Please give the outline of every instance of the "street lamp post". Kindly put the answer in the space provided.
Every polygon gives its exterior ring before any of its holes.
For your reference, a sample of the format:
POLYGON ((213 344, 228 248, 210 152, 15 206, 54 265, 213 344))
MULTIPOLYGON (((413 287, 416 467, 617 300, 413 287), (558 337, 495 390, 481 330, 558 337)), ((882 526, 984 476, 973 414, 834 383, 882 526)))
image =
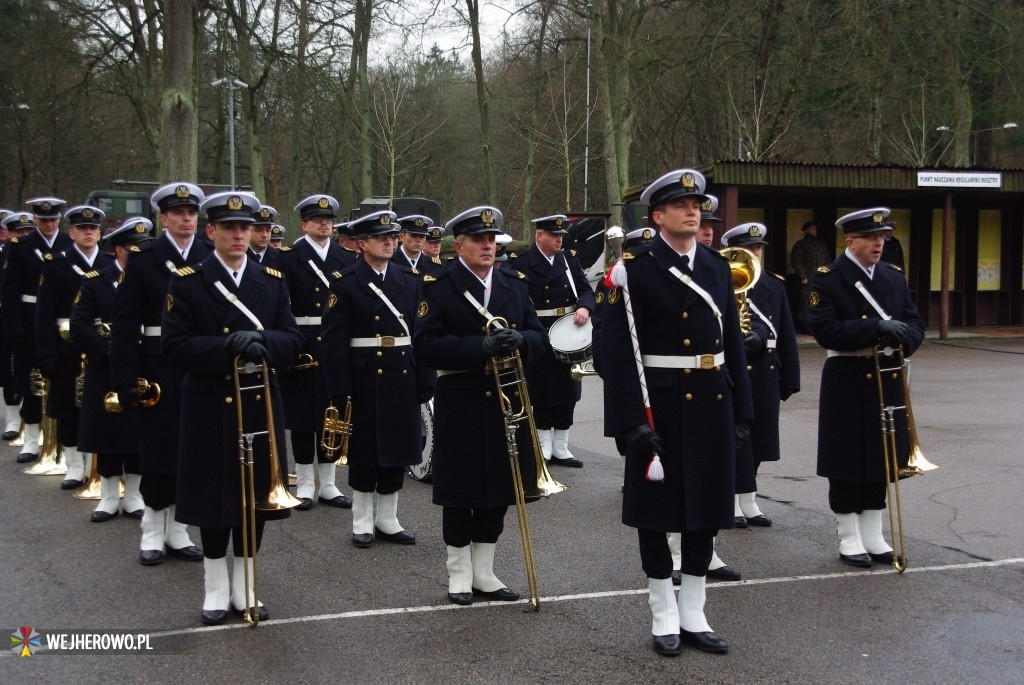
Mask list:
POLYGON ((226 86, 228 91, 228 111, 229 117, 228 121, 229 137, 230 161, 230 186, 232 190, 236 189, 235 164, 234 119, 234 92, 235 88, 248 88, 247 84, 239 80, 227 77, 214 80, 211 85, 215 87, 226 86))
MULTIPOLYGON (((1007 122, 1000 126, 973 130, 969 131, 968 135, 972 148, 972 157, 969 163, 972 167, 977 164, 977 149, 978 133, 1016 129, 1019 125, 1015 122, 1007 122), (973 142, 970 141, 971 136, 973 136, 973 142)), ((937 126, 935 130, 939 132, 955 132, 955 129, 947 125, 937 126)))

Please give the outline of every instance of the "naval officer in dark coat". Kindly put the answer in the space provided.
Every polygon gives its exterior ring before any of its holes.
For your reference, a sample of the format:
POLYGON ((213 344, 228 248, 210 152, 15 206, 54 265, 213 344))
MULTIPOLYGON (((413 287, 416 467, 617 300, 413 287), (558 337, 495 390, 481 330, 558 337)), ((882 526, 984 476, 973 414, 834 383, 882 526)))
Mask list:
POLYGON ((369 547, 374 539, 406 545, 415 543, 415 536, 404 529, 397 519, 398 493, 403 485, 406 468, 422 461, 420 404, 431 399, 435 373, 418 363, 411 347, 420 292, 420 279, 393 258, 398 230, 393 211, 379 211, 351 222, 347 228, 357 237, 362 258, 333 281, 324 322, 322 351, 329 393, 339 412, 343 413, 349 397, 352 404, 351 423, 355 427, 349 440, 348 462, 349 484, 353 489, 353 545, 362 548, 369 547))
MULTIPOLYGON (((913 354, 924 340, 924 323, 911 300, 907 282, 898 266, 881 261, 886 238, 893 232, 886 207, 858 211, 841 217, 835 224, 845 235, 846 250, 829 265, 819 268, 811 279, 806 322, 817 342, 828 350, 822 373, 819 408, 817 474, 829 479, 829 506, 836 515, 841 561, 854 566, 870 567, 873 562, 892 563, 894 553, 882 534, 882 513, 886 506, 885 472, 880 432, 880 405, 873 357, 875 345, 882 347, 881 368, 890 368, 895 364, 885 349, 902 346, 905 357, 913 354)), ((900 467, 907 464, 909 453, 906 417, 903 411, 894 414, 897 451, 900 467)), ((900 406, 905 404, 902 382, 888 374, 884 378, 885 403, 900 406)))
MULTIPOLYGON (((250 195, 231 191, 210 196, 201 206, 209 222, 206 231, 215 252, 193 267, 183 267, 171 281, 162 322, 162 347, 169 361, 184 372, 181 386, 181 438, 176 517, 179 522, 199 526, 204 550, 205 595, 201 620, 205 624, 223 623, 229 605, 229 587, 226 554, 230 534, 235 558, 233 578, 230 586, 230 606, 238 613, 254 603, 252 593, 246 597, 243 576, 253 577, 253 559, 260 548, 265 520, 286 518, 291 510, 256 511, 255 539, 248 549, 242 549, 240 528, 244 523, 241 511, 239 410, 242 412, 243 431, 259 433, 269 429, 263 392, 236 392, 234 384, 235 360, 257 364, 265 361, 268 370, 293 363, 302 340, 289 307, 289 294, 281 273, 246 257, 254 212, 258 210, 258 201, 250 195)), ((252 444, 257 502, 267 495, 272 474, 268 434, 257 435, 252 444)), ((283 455, 286 454, 282 406, 272 399, 278 394, 275 375, 271 374, 270 383, 280 482, 285 479, 283 455)), ((249 371, 241 375, 242 385, 263 385, 262 371, 249 371)), ((268 611, 261 606, 260 619, 268 618, 268 611)))
MULTIPOLYGON (((538 320, 521 273, 494 268, 495 235, 500 232, 501 212, 493 207, 483 206, 466 210, 449 221, 445 228, 455 236, 456 260, 445 270, 425 276, 414 341, 418 362, 439 371, 434 400, 433 502, 443 507, 443 535, 448 551, 449 600, 457 604, 470 604, 474 597, 513 601, 519 596, 493 574, 495 545, 503 529, 505 513, 516 502, 502 413, 489 358, 519 351, 525 362, 548 352, 545 331, 538 320), (504 317, 509 327, 488 334, 486 324, 490 316, 504 317)), ((523 483, 535 483, 535 463, 530 432, 522 422, 516 432, 523 483)))
POLYGON ((123 406, 120 413, 107 412, 105 408, 106 394, 114 390, 110 378, 110 326, 113 317, 115 294, 123 277, 123 271, 131 247, 152 240, 152 221, 145 218, 131 218, 105 236, 104 240, 114 251, 115 260, 104 269, 90 271, 85 274, 70 317, 71 337, 87 357, 77 445, 82 452, 97 454, 97 471, 100 478, 101 498, 91 516, 92 522, 107 522, 118 516, 120 500, 120 479, 124 476, 124 512, 127 517, 142 519, 145 504, 140 493, 138 410, 133 405, 123 406))
POLYGON ((680 638, 704 651, 725 652, 728 645, 712 631, 704 614, 705 576, 712 554, 712 541, 718 529, 733 527, 734 451, 745 441, 753 415, 744 351, 730 269, 724 257, 695 241, 701 220, 700 203, 706 199, 704 178, 699 172, 687 169, 670 172, 650 185, 640 197, 648 206, 648 218, 660 231, 648 246, 638 247, 608 274, 612 288, 602 306, 602 370, 607 401, 621 408, 612 415, 616 432, 628 442, 622 523, 638 529, 642 565, 649 580, 655 652, 672 656, 680 652, 680 638), (677 603, 672 584, 672 558, 665 532, 682 532, 681 587, 677 603), (627 301, 631 307, 651 410, 647 413, 631 338, 627 301))
POLYGON ((179 398, 180 371, 166 358, 160 348, 161 322, 169 282, 178 269, 197 263, 210 254, 210 246, 196 234, 199 206, 206 198, 201 189, 191 183, 174 182, 157 189, 151 197, 151 208, 158 213, 163 233, 160 237, 133 250, 129 256, 122 281, 116 291, 111 334, 111 381, 123 406, 136 401, 138 378, 161 387, 160 399, 153 404, 154 395, 143 399, 146 406, 139 406, 141 490, 145 503, 139 561, 143 565, 159 565, 166 551, 170 556, 199 562, 203 551, 193 544, 184 525, 175 520, 174 506, 177 489, 178 445, 180 431, 179 398))
MULTIPOLYGON (((573 327, 589 325, 590 314, 596 306, 595 295, 576 256, 561 249, 563 237, 567 232, 568 218, 564 215, 554 215, 532 220, 535 230, 534 241, 526 253, 509 262, 510 268, 526 274, 531 298, 542 325, 551 333, 551 326, 571 314, 573 327)), ((570 377, 571 366, 550 352, 538 359, 532 359, 526 370, 537 431, 544 457, 554 464, 578 468, 583 464, 568 450, 568 433, 573 422, 575 404, 581 399, 582 383, 570 377)), ((562 344, 575 340, 571 337, 562 344)), ((559 340, 549 340, 554 345, 559 340)))
MULTIPOLYGON (((756 475, 761 462, 780 460, 779 433, 780 401, 784 401, 800 389, 799 360, 794 325, 788 304, 784 278, 765 270, 745 296, 750 315, 751 331, 745 338, 748 374, 750 378, 755 418, 750 427, 750 438, 742 451, 750 453, 737 464, 748 463, 751 471, 743 478, 737 477, 736 503, 738 518, 746 525, 761 527, 771 526, 772 522, 759 508, 756 502, 756 475)), ((761 223, 745 223, 731 229, 722 236, 723 247, 739 247, 749 251, 761 263, 768 229, 761 223)))

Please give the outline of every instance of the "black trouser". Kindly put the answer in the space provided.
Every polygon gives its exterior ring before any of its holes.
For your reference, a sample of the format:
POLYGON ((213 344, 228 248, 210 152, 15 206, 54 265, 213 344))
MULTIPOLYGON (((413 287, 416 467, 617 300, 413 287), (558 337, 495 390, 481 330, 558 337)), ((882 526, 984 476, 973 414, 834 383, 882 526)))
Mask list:
POLYGON ((547 430, 553 428, 559 430, 567 430, 573 425, 574 417, 575 402, 573 403, 545 407, 533 406, 534 421, 537 428, 543 430, 547 430))
POLYGON ((295 464, 314 464, 314 453, 318 463, 334 463, 335 458, 328 457, 321 443, 320 436, 310 431, 299 431, 291 430, 291 440, 292 456, 295 464))
POLYGON ((860 513, 866 510, 880 510, 886 508, 886 487, 884 482, 874 483, 858 483, 829 478, 829 504, 832 511, 837 514, 860 513))
POLYGON ((124 473, 135 474, 139 474, 139 457, 138 453, 117 453, 99 452, 97 455, 97 471, 100 477, 106 478, 119 476, 124 473))
POLYGON ((386 495, 395 493, 402 489, 406 470, 405 467, 381 467, 377 468, 358 465, 350 463, 348 467, 348 483, 354 490, 365 493, 371 493, 376 492, 381 495, 386 495))
MULTIPOLYGON (((220 559, 226 556, 229 537, 231 538, 233 553, 236 558, 241 558, 245 555, 242 546, 242 532, 240 527, 228 529, 224 528, 214 528, 200 527, 200 535, 203 549, 204 557, 210 559, 220 559)), ((258 514, 256 520, 255 551, 252 547, 250 542, 249 556, 253 557, 260 548, 264 530, 265 522, 258 514)))
POLYGON ((10 344, 6 341, 0 341, 0 385, 3 389, 4 401, 6 405, 11 406, 17 404, 21 401, 21 396, 17 390, 14 378, 14 359, 11 353, 10 344))
POLYGON ((35 352, 34 340, 26 337, 21 348, 13 356, 14 387, 17 393, 23 398, 20 410, 20 416, 25 424, 37 424, 41 422, 43 412, 41 398, 33 394, 31 384, 31 374, 35 352))
POLYGON ((146 506, 157 511, 164 509, 176 503, 177 475, 143 473, 140 482, 140 492, 146 506))
MULTIPOLYGON (((670 579, 673 568, 672 557, 665 532, 642 529, 637 529, 642 567, 646 575, 652 579, 670 579)), ((713 542, 718 530, 699 530, 682 533, 682 542, 681 547, 682 557, 681 570, 684 575, 705 576, 713 554, 713 542)))
POLYGON ((485 509, 475 509, 459 508, 444 506, 443 511, 442 529, 444 542, 448 545, 454 547, 464 547, 473 542, 488 543, 496 543, 503 530, 505 517, 508 507, 485 509))

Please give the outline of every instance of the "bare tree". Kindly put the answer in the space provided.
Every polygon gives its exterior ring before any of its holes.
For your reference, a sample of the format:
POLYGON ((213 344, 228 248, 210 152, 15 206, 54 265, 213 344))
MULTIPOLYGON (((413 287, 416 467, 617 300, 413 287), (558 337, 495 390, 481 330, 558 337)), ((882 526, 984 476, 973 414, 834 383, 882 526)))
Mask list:
POLYGON ((198 171, 197 132, 198 128, 194 48, 196 43, 198 9, 196 0, 166 0, 165 13, 163 80, 164 85, 161 101, 161 153, 160 180, 179 179, 196 179, 198 171))

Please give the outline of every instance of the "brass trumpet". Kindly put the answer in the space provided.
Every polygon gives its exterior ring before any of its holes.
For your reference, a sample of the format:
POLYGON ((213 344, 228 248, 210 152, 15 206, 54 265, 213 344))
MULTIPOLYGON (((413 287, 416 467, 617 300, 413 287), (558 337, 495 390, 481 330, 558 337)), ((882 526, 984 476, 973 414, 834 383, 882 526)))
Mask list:
POLYGON ((318 361, 313 358, 311 354, 307 353, 303 353, 299 355, 298 360, 291 368, 292 371, 301 371, 311 369, 319 366, 318 361))
POLYGON ((570 371, 570 377, 575 381, 580 381, 583 377, 588 376, 598 375, 594 366, 593 357, 580 363, 577 363, 571 366, 570 371))
MULTIPOLYGON (((541 453, 521 356, 517 349, 506 355, 491 357, 490 362, 505 426, 507 447, 511 468, 518 520, 523 549, 531 606, 536 612, 540 606, 540 598, 525 502, 562 491, 566 487, 550 476, 541 453), (536 463, 537 477, 530 492, 526 492, 520 467, 516 431, 520 423, 525 421, 529 429, 536 463)), ((488 332, 508 327, 507 321, 500 317, 493 317, 487 321, 485 328, 488 332)))
POLYGON ((900 480, 938 468, 925 458, 919 444, 913 414, 905 361, 902 344, 894 350, 878 346, 874 348, 874 365, 880 406, 881 432, 886 483, 890 529, 893 550, 893 567, 902 574, 907 567, 900 487, 900 480), (901 411, 905 412, 908 436, 909 456, 907 465, 900 467, 897 447, 895 414, 901 411), (903 391, 904 405, 894 405, 887 399, 883 382, 883 375, 888 373, 900 378, 903 391), (893 366, 882 367, 882 358, 891 352, 895 359, 893 366))
POLYGON ((270 371, 265 359, 258 364, 246 362, 239 356, 235 356, 234 363, 235 406, 238 425, 242 550, 243 559, 252 559, 252 572, 250 578, 249 563, 243 563, 243 589, 246 602, 243 615, 247 623, 255 627, 259 621, 259 596, 256 555, 256 511, 278 511, 299 505, 302 501, 292 496, 283 482, 277 443, 269 377, 270 371), (269 479, 268 492, 258 501, 255 496, 255 462, 253 448, 254 438, 265 434, 268 440, 269 462, 269 479), (246 432, 244 428, 243 392, 255 391, 257 400, 263 398, 266 420, 266 430, 246 432), (263 381, 243 387, 241 376, 258 373, 263 381), (249 605, 250 587, 253 600, 249 605))
MULTIPOLYGON (((137 405, 144 407, 154 407, 159 403, 161 396, 161 390, 160 385, 143 378, 138 378, 137 381, 135 401, 137 405)), ((117 391, 108 391, 104 397, 104 409, 109 413, 120 413, 124 410, 117 391)))
POLYGON ((745 336, 751 332, 751 316, 749 308, 746 302, 746 293, 754 286, 761 275, 762 269, 760 262, 753 253, 743 247, 728 247, 719 251, 729 262, 733 283, 733 288, 737 302, 739 314, 741 331, 745 336))
POLYGON ((351 416, 352 410, 352 404, 351 397, 347 397, 343 418, 339 418, 338 409, 331 403, 325 410, 321 441, 321 445, 328 457, 333 459, 335 454, 341 452, 334 464, 339 466, 346 465, 348 460, 348 454, 349 438, 352 432, 351 416))

